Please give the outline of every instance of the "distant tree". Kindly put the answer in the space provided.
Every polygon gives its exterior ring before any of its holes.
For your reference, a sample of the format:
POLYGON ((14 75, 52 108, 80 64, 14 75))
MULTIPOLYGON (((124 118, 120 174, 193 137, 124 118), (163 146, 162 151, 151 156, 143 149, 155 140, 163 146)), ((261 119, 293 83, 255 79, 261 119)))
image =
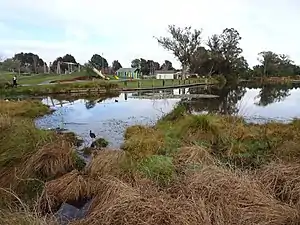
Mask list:
POLYGON ((75 57, 70 54, 66 54, 66 55, 62 57, 62 59, 64 62, 77 63, 75 58, 73 58, 75 57))
POLYGON ((141 58, 140 61, 140 70, 143 75, 148 75, 150 72, 150 63, 152 62, 148 63, 150 62, 145 59, 141 58))
POLYGON ((244 51, 240 47, 240 43, 241 37, 238 31, 233 28, 227 28, 223 30, 222 34, 218 35, 214 35, 208 39, 208 43, 207 44, 209 48, 210 56, 211 61, 212 59, 212 65, 216 73, 225 75, 226 79, 235 79, 239 74, 244 72, 248 69, 248 65, 245 59, 240 54, 244 51))
POLYGON ((154 62, 154 71, 157 70, 161 69, 160 68, 160 64, 158 62, 154 62))
POLYGON ((132 68, 136 68, 140 69, 141 67, 141 60, 139 59, 134 59, 133 61, 132 59, 131 66, 132 68))
POLYGON ((122 66, 118 60, 114 60, 112 63, 112 70, 115 72, 121 68, 122 68, 122 66))
POLYGON ((159 44, 164 48, 172 52, 177 59, 181 62, 184 73, 191 65, 191 61, 193 56, 197 50, 201 45, 201 35, 202 31, 196 29, 192 31, 191 27, 187 27, 181 28, 174 25, 169 25, 168 28, 168 32, 170 33, 171 37, 164 37, 156 38, 159 44))
POLYGON ((270 76, 275 75, 277 70, 278 70, 279 58, 277 54, 271 51, 263 51, 258 54, 259 56, 258 60, 262 65, 262 70, 263 68, 262 75, 265 76, 270 76))
POLYGON ((19 60, 14 60, 13 58, 9 58, 5 60, 2 63, 2 69, 7 71, 11 71, 16 72, 14 71, 19 71, 20 69, 21 64, 19 60))
POLYGON ((160 70, 174 70, 173 65, 172 67, 172 62, 171 62, 167 60, 166 59, 162 65, 161 64, 160 70))
POLYGON ((62 63, 64 62, 62 61, 64 61, 62 57, 59 57, 57 58, 53 61, 51 65, 50 70, 55 73, 57 72, 57 67, 59 62, 60 64, 60 69, 62 73, 66 73, 65 72, 67 69, 67 65, 62 63))
POLYGON ((261 76, 265 77, 272 76, 288 76, 295 75, 299 74, 299 67, 295 65, 288 55, 282 54, 277 54, 271 51, 263 51, 258 54, 259 56, 258 60, 261 64, 262 65, 257 65, 253 68, 253 72, 255 76, 261 76))
POLYGON ((99 70, 108 68, 108 63, 106 59, 98 54, 95 54, 91 57, 90 62, 95 68, 99 70))
POLYGON ((26 53, 20 52, 22 53, 14 54, 16 55, 12 58, 15 60, 19 60, 20 61, 20 65, 23 69, 27 70, 28 69, 33 72, 38 73, 39 69, 39 67, 44 67, 44 63, 45 63, 38 55, 31 53, 26 53))

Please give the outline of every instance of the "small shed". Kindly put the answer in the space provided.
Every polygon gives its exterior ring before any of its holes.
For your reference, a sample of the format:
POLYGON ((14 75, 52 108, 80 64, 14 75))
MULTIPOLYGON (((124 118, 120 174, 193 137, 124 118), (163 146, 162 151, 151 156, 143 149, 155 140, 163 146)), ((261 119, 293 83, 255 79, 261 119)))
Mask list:
POLYGON ((120 68, 120 69, 116 71, 116 75, 120 78, 125 79, 136 79, 140 78, 140 70, 137 68, 120 68))
POLYGON ((176 71, 172 70, 156 70, 158 71, 154 71, 156 72, 154 73, 156 77, 156 79, 178 79, 178 74, 177 76, 176 71))

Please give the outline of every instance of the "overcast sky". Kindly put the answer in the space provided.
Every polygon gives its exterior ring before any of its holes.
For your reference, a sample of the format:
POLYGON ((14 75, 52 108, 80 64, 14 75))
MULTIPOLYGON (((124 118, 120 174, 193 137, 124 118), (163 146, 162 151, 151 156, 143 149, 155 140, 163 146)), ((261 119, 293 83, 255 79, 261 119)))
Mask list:
POLYGON ((168 24, 174 24, 180 26, 191 26, 198 29, 203 29, 203 40, 214 33, 221 33, 225 27, 238 29, 242 37, 241 45, 244 50, 243 54, 251 66, 257 64, 257 53, 264 50, 270 50, 275 52, 288 54, 296 63, 300 64, 300 40, 299 36, 300 12, 300 1, 296 0, 204 0, 154 0, 148 1, 140 0, 40 0, 0 0, 0 55, 11 56, 19 51, 36 53, 49 63, 59 56, 70 53, 81 63, 86 62, 94 53, 103 54, 110 64, 114 59, 119 60, 124 67, 129 67, 132 59, 139 58, 152 59, 161 63, 166 59, 171 60, 177 69, 181 65, 174 59, 172 55, 158 45, 153 36, 165 36, 168 24))

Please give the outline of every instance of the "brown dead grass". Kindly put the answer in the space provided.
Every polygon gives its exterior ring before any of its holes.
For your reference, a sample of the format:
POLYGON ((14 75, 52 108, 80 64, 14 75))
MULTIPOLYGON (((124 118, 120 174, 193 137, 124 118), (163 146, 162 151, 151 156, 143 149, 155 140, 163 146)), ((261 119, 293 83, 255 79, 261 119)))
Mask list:
POLYGON ((8 101, 0 100, 0 114, 6 114, 13 117, 16 116, 24 117, 33 118, 44 115, 51 112, 51 111, 48 106, 44 105, 42 102, 38 101, 27 100, 17 101, 8 101))
POLYGON ((64 141, 64 140, 60 138, 56 140, 45 145, 38 150, 25 164, 26 165, 25 170, 25 174, 34 174, 39 177, 44 178, 53 178, 64 174, 70 171, 75 168, 74 161, 74 150, 72 146, 69 142, 64 141))
POLYGON ((216 167, 205 167, 200 171, 186 176, 183 181, 179 181, 178 184, 170 188, 170 193, 174 196, 184 196, 191 201, 203 201, 207 208, 207 211, 210 216, 210 221, 214 224, 277 224, 298 224, 299 220, 298 211, 278 201, 264 190, 255 182, 247 176, 242 176, 231 171, 216 167))
POLYGON ((207 215, 198 208, 196 211, 193 204, 182 204, 181 200, 173 199, 162 193, 158 193, 155 189, 148 190, 148 196, 147 198, 139 188, 134 188, 127 184, 114 178, 109 178, 100 180, 102 189, 98 191, 99 195, 94 200, 92 204, 90 213, 86 219, 72 223, 72 225, 94 225, 98 224, 115 225, 126 225, 131 224, 140 225, 144 224, 153 225, 167 224, 174 225, 190 225, 203 224, 204 218, 207 215))
POLYGON ((25 212, 21 211, 17 212, 1 211, 0 212, 0 224, 3 225, 58 225, 60 224, 54 220, 56 219, 52 218, 44 217, 35 213, 25 212))
POLYGON ((43 210, 50 211, 56 208, 61 204, 68 201, 76 201, 92 197, 95 192, 96 184, 95 186, 95 181, 89 178, 75 170, 55 180, 50 181, 46 183, 41 203, 41 207, 43 210))
POLYGON ((210 165, 215 163, 215 159, 214 158, 211 154, 211 151, 208 149, 204 147, 194 145, 196 146, 184 147, 180 148, 174 158, 174 164, 180 165, 199 164, 206 164, 210 165))
POLYGON ((93 157, 91 162, 88 168, 87 167, 87 172, 93 177, 97 178, 109 175, 118 177, 119 176, 120 176, 122 171, 121 170, 120 165, 126 157, 124 151, 118 150, 112 150, 104 149, 106 150, 102 150, 99 152, 93 157))
POLYGON ((277 199, 290 205, 295 206, 300 209, 300 163, 286 163, 274 162, 265 166, 258 171, 255 175, 263 185, 263 187, 270 191, 277 199))
POLYGON ((211 150, 201 146, 195 146, 184 147, 180 148, 176 154, 174 156, 173 162, 179 172, 183 172, 183 173, 188 170, 192 167, 196 167, 204 165, 214 165, 218 162, 217 161, 211 154, 211 150))

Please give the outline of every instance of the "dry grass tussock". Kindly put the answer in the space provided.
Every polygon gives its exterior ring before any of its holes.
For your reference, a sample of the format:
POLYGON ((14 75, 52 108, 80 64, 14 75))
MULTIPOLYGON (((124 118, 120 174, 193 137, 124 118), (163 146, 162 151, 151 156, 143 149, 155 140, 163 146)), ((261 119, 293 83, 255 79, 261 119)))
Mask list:
POLYGON ((16 178, 17 173, 19 177, 24 171, 24 163, 38 151, 45 143, 53 141, 55 138, 53 133, 40 130, 37 129, 31 119, 23 118, 13 118, 6 115, 0 115, 0 186, 3 187, 13 186, 13 184, 16 178))
POLYGON ((212 165, 216 164, 216 160, 211 154, 211 150, 201 146, 198 146, 194 145, 196 146, 183 147, 178 150, 174 157, 173 162, 179 168, 196 165, 204 165, 202 164, 208 165, 212 165))
POLYGON ((52 218, 44 217, 35 213, 25 212, 22 211, 18 212, 0 211, 0 224, 3 225, 58 225, 60 224, 54 220, 56 219, 52 218))
POLYGON ((255 175, 255 176, 263 185, 266 188, 279 200, 293 206, 295 206, 300 210, 300 163, 287 163, 273 162, 261 168, 255 175))
POLYGON ((38 101, 27 100, 17 101, 9 101, 7 102, 3 100, 0 100, 0 114, 6 114, 13 117, 14 116, 26 117, 33 118, 44 115, 50 112, 52 112, 51 111, 48 106, 44 105, 42 102, 38 101))
POLYGON ((92 159, 92 160, 87 170, 90 176, 97 178, 109 175, 117 177, 121 175, 122 171, 121 170, 120 165, 124 160, 126 156, 124 151, 115 150, 111 150, 105 149, 96 154, 92 159))
POLYGON ((178 199, 173 199, 163 193, 158 193, 156 189, 147 190, 148 193, 147 198, 141 189, 133 187, 114 178, 101 179, 101 190, 98 191, 99 195, 94 200, 90 209, 90 212, 87 218, 83 220, 70 223, 73 225, 95 225, 99 224, 114 225, 126 225, 131 224, 140 225, 144 224, 155 225, 171 224, 169 225, 189 225, 204 224, 206 216, 205 211, 201 212, 201 208, 195 208, 193 204, 184 204, 178 199))
POLYGON ((46 183, 43 194, 41 203, 41 207, 43 210, 50 211, 58 207, 61 203, 81 200, 87 198, 92 197, 95 192, 96 187, 95 182, 91 179, 82 174, 75 170, 55 180, 50 181, 46 183))
POLYGON ((75 168, 74 156, 75 152, 72 146, 69 142, 64 141, 64 140, 60 138, 56 140, 47 144, 42 147, 34 154, 33 154, 25 164, 25 174, 33 174, 40 178, 53 178, 64 174, 70 171, 75 168))
POLYGON ((159 130, 155 128, 149 127, 136 126, 134 127, 128 128, 129 130, 124 134, 127 138, 124 143, 123 148, 126 152, 130 153, 131 157, 136 160, 139 160, 148 156, 152 155, 157 154, 161 151, 162 151, 165 145, 164 134, 159 130))
POLYGON ((190 201, 194 201, 198 204, 205 204, 205 208, 209 215, 211 224, 240 224, 238 225, 247 224, 277 224, 299 224, 299 216, 298 211, 278 201, 254 181, 245 175, 243 176, 228 170, 216 167, 205 167, 201 170, 190 174, 169 189, 169 192, 174 196, 184 196, 190 201))

